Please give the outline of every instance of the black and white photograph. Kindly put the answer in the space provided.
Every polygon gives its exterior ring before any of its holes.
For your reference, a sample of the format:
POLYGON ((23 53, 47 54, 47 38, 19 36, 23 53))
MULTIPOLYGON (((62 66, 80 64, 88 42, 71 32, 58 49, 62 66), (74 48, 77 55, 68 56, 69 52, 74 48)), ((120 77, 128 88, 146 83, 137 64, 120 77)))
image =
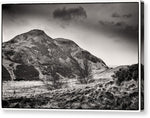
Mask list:
POLYGON ((2 75, 1 84, 2 88, 1 92, 2 96, 2 108, 15 109, 50 109, 95 110, 125 110, 136 111, 144 109, 144 3, 138 2, 86 2, 80 3, 42 3, 2 4, 2 35, 1 39, 2 61, 2 75))

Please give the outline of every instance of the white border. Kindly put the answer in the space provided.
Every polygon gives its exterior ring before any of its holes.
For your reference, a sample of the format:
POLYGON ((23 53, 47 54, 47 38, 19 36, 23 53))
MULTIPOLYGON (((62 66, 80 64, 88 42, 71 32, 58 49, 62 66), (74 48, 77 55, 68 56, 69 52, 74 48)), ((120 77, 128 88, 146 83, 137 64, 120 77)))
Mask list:
POLYGON ((35 0, 37 1, 33 0, 32 1, 30 0, 23 0, 19 2, 16 0, 11 0, 11 3, 10 1, 2 0, 1 1, 1 3, 4 4, 12 3, 13 5, 13 3, 16 4, 22 3, 20 4, 26 3, 98 3, 105 2, 103 3, 112 2, 139 2, 140 4, 140 0, 69 0, 71 1, 67 0, 62 0, 64 1, 60 0, 50 0, 47 2, 47 0, 39 1, 41 0, 35 0))
POLYGON ((139 2, 139 49, 138 47, 139 51, 138 55, 139 53, 138 57, 139 56, 138 58, 139 60, 138 59, 139 63, 139 111, 141 111, 141 2, 139 2))
MULTIPOLYGON (((20 4, 18 3, 22 4, 29 3, 29 4, 34 3, 32 4, 44 3, 48 3, 46 4, 51 3, 98 3, 105 2, 103 3, 112 2, 138 2, 139 6, 139 46, 138 53, 139 69, 139 110, 100 110, 98 109, 94 110, 78 109, 34 109, 18 108, 2 108, 2 104, 1 99, 2 97, 0 97, 0 101, 1 109, 4 110, 12 110, 17 111, 15 110, 24 111, 29 111, 27 110, 32 111, 32 110, 35 111, 68 111, 81 112, 79 111, 85 112, 89 111, 96 112, 141 112, 141 0, 91 0, 93 1, 87 0, 75 0, 77 1, 73 0, 69 1, 70 0, 62 0, 64 1, 58 0, 51 0, 48 2, 44 0, 42 1, 29 1, 31 0, 21 1, 19 2, 15 0, 11 0, 11 2, 9 1, 2 0, 0 3, 1 6, 0 5, 1 10, 0 8, 0 14, 2 17, 2 4, 20 4)), ((1 29, 2 30, 2 18, 1 20, 1 25, 0 23, 1 29)), ((1 90, 0 95, 2 96, 2 91, 0 86, 0 92, 1 90)), ((2 31, 1 32, 1 41, 2 39, 2 31)), ((2 79, 0 82, 1 86, 2 84, 2 79)), ((2 58, 1 52, 0 50, 0 54, 2 58)), ((1 50, 2 49, 1 47, 1 43, 0 46, 1 50)), ((0 71, 2 72, 1 69, 0 67, 0 71)), ((1 60, 0 63, 1 65, 1 60)))

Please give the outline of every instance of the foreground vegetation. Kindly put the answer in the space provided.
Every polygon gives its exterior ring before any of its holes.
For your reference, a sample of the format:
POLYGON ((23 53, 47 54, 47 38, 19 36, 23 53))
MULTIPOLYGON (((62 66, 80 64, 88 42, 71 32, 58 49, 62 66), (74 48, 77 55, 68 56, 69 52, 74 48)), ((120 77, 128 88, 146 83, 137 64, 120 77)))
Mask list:
POLYGON ((6 108, 39 108, 58 109, 103 109, 112 110, 110 109, 117 110, 138 110, 138 101, 139 96, 138 89, 138 83, 134 81, 129 81, 131 82, 126 83, 121 87, 122 86, 117 86, 111 81, 104 84, 98 84, 94 86, 86 86, 82 88, 78 88, 54 90, 53 91, 37 95, 33 95, 26 97, 16 97, 9 99, 4 99, 2 103, 3 107, 6 108))
MULTIPOLYGON (((122 69, 117 72, 113 75, 113 80, 108 79, 108 81, 101 81, 93 83, 86 84, 83 86, 71 88, 58 89, 45 92, 46 93, 33 94, 28 95, 30 96, 18 96, 4 97, 2 103, 3 108, 24 108, 53 109, 90 109, 111 110, 138 110, 139 108, 139 83, 138 79, 135 79, 135 70, 137 70, 138 66, 133 65, 133 68, 131 67, 126 70, 122 69), (130 69, 133 69, 132 74, 134 75, 133 77, 132 75, 130 79, 119 80, 121 75, 123 77, 128 76, 131 71, 130 69), (118 73, 120 74, 115 74, 118 73)), ((141 101, 142 109, 144 108, 143 103, 144 105, 144 91, 142 88, 141 95, 142 99, 141 101)), ((143 79, 142 82, 143 84, 143 79)))

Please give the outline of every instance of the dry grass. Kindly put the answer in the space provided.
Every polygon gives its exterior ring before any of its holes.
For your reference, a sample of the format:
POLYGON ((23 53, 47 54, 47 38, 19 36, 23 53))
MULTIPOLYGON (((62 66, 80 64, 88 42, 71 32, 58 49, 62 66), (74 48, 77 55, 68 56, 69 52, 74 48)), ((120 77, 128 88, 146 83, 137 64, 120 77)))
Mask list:
POLYGON ((46 87, 45 86, 42 81, 6 81, 4 82, 3 83, 3 99, 15 98, 22 97, 30 97, 32 95, 40 94, 44 93, 48 91, 46 87))
MULTIPOLYGON (((132 81, 122 83, 122 85, 120 86, 116 85, 114 81, 101 81, 94 83, 86 85, 80 85, 77 87, 68 88, 55 90, 47 92, 45 91, 45 93, 41 91, 39 93, 40 94, 35 94, 31 93, 34 91, 29 90, 28 93, 30 92, 30 95, 24 96, 21 95, 26 93, 19 94, 16 96, 12 96, 8 99, 5 95, 5 99, 3 99, 3 107, 8 108, 36 108, 57 109, 92 109, 119 110, 137 110, 138 108, 138 82, 131 80, 132 81)), ((42 87, 43 85, 38 82, 34 82, 34 87, 33 86, 29 89, 35 88, 38 84, 39 85, 38 90, 44 90, 42 87)), ((25 86, 28 88, 30 85, 25 86)), ((38 93, 39 92, 36 92, 34 93, 38 93)))

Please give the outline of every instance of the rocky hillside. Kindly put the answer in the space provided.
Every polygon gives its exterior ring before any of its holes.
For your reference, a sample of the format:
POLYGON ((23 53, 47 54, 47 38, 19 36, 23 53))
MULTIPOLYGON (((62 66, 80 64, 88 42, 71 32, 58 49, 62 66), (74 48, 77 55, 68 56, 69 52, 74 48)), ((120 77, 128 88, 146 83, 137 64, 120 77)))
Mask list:
POLYGON ((70 40, 61 38, 53 39, 47 35, 44 31, 35 29, 28 32, 19 35, 15 37, 9 41, 2 44, 2 48, 3 70, 3 81, 8 80, 45 80, 56 81, 58 77, 59 78, 64 79, 64 78, 68 78, 68 80, 73 78, 78 79, 78 78, 82 79, 86 77, 87 73, 86 70, 89 69, 91 70, 91 73, 95 70, 103 71, 107 69, 108 69, 107 65, 100 59, 91 54, 87 51, 81 48, 74 42, 70 40))

